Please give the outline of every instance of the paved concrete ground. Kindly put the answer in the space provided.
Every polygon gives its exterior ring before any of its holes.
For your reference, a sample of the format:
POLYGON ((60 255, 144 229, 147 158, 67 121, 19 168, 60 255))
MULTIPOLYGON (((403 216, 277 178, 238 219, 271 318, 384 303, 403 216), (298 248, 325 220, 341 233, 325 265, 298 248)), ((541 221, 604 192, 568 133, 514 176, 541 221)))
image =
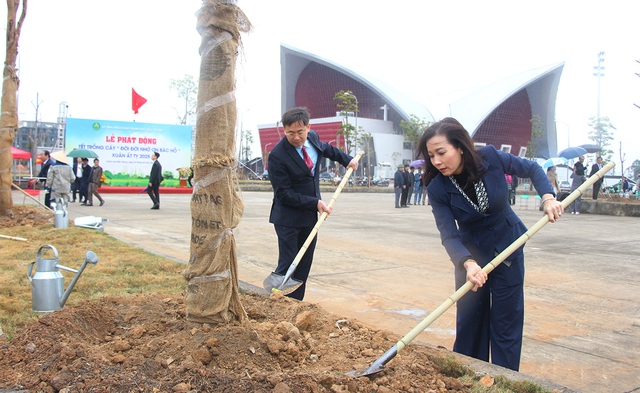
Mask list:
MULTIPOLYGON (((583 214, 576 216, 566 214, 557 224, 547 224, 526 246, 526 312, 521 372, 581 392, 630 392, 640 390, 640 299, 637 294, 640 272, 640 219, 636 218, 583 214)), ((429 206, 412 206, 407 209, 395 209, 392 194, 342 193, 334 206, 334 212, 320 228, 318 245, 305 301, 316 303, 339 317, 354 318, 368 325, 404 335, 454 292, 452 266, 441 244, 429 206)), ((190 223, 190 195, 162 195, 162 210, 150 210, 151 202, 146 195, 107 194, 105 207, 86 207, 71 204, 71 218, 87 215, 100 216, 109 220, 105 225, 106 232, 125 241, 183 262, 189 259, 190 223)), ((262 280, 274 269, 277 254, 276 237, 268 218, 272 194, 268 192, 244 192, 245 213, 235 233, 238 251, 240 280, 262 287, 262 280)), ((453 306, 415 340, 451 349, 454 338, 455 320, 453 306)), ((542 215, 532 206, 514 207, 527 226, 532 226, 542 215)), ((22 196, 14 190, 14 203, 22 203, 22 196)), ((324 193, 327 201, 332 194, 324 193)))

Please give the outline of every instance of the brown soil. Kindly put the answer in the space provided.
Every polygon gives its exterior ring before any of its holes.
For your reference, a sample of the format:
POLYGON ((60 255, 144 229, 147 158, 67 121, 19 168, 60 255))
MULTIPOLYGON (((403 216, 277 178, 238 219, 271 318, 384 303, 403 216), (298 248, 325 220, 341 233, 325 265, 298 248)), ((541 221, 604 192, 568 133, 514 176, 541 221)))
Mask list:
MULTIPOLYGON (((189 323, 186 319, 183 294, 154 294, 102 299, 42 315, 38 320, 19 330, 10 341, 0 334, 0 388, 44 392, 279 392, 466 392, 470 386, 443 374, 441 358, 447 355, 436 349, 412 345, 405 348, 387 366, 385 371, 369 377, 354 378, 344 373, 368 367, 397 341, 399 337, 364 326, 358 322, 331 315, 313 304, 295 301, 277 294, 269 298, 246 294, 240 296, 249 317, 247 322, 213 326, 189 323)), ((13 213, 21 219, 0 218, 0 227, 11 225, 35 225, 51 222, 51 213, 16 206, 13 213)))
POLYGON ((0 228, 19 226, 37 226, 47 224, 53 224, 54 220, 54 216, 52 212, 48 211, 43 208, 33 208, 32 206, 24 205, 14 205, 10 211, 10 215, 0 215, 0 228))
POLYGON ((465 392, 469 388, 456 379, 443 376, 437 366, 428 359, 433 355, 440 356, 436 350, 417 346, 408 346, 389 364, 384 372, 371 377, 354 378, 343 374, 350 371, 367 367, 398 340, 386 333, 367 328, 355 321, 342 320, 310 304, 274 295, 271 299, 250 295, 241 296, 251 321, 244 324, 235 323, 217 326, 193 324, 186 321, 183 295, 156 294, 119 298, 107 298, 43 315, 40 319, 20 331, 8 342, 0 343, 0 387, 53 393, 67 387, 66 392, 165 392, 170 391, 235 392, 465 392))

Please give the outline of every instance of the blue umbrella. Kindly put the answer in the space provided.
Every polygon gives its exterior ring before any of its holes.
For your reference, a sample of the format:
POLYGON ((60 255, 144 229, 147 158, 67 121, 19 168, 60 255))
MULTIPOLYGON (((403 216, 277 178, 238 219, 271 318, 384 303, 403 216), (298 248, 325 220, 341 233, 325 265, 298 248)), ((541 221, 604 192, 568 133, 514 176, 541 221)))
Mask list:
POLYGON ((549 167, 557 166, 562 164, 566 164, 568 163, 568 159, 563 157, 552 157, 554 158, 550 158, 547 160, 542 164, 542 168, 545 169, 549 167))
POLYGON ((561 151, 558 155, 560 157, 566 158, 567 160, 576 158, 587 154, 587 150, 582 147, 576 146, 578 147, 569 147, 561 151))

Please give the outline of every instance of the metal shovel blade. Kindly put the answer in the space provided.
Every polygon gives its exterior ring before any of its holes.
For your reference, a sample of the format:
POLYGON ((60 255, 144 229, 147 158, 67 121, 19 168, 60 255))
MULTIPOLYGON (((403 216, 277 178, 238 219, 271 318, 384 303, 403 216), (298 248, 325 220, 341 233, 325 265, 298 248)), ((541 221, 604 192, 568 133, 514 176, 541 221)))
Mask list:
POLYGON ((299 280, 295 279, 291 277, 284 283, 284 276, 276 273, 271 273, 263 282, 264 289, 270 293, 277 291, 281 291, 286 295, 294 291, 304 283, 299 280))
POLYGON ((345 374, 351 376, 358 378, 364 376, 368 376, 384 371, 385 367, 384 366, 397 355, 398 349, 397 344, 396 344, 386 352, 366 369, 361 369, 352 371, 345 374))

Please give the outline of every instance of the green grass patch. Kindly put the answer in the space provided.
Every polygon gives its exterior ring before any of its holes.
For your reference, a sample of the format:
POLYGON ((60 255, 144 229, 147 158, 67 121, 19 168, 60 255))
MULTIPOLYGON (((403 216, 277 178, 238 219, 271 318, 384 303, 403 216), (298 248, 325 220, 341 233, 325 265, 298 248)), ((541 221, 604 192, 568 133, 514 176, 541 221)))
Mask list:
MULTIPOLYGON (((36 227, 27 226, 2 228, 3 235, 27 238, 27 242, 4 240, 0 239, 0 328, 10 338, 18 329, 42 314, 32 311, 31 285, 27 275, 28 264, 35 262, 39 248, 44 245, 51 245, 58 250, 59 264, 77 270, 84 261, 86 252, 90 250, 96 253, 99 260, 97 265, 88 264, 71 293, 64 306, 70 306, 88 300, 96 300, 105 296, 121 296, 129 294, 170 293, 181 293, 186 287, 186 280, 181 276, 185 266, 117 240, 101 231, 72 227, 64 229, 57 229, 52 225, 44 225, 36 227)), ((65 290, 74 277, 74 273, 61 270, 64 280, 65 290)), ((46 260, 56 258, 50 248, 42 249, 41 258, 46 260)))

